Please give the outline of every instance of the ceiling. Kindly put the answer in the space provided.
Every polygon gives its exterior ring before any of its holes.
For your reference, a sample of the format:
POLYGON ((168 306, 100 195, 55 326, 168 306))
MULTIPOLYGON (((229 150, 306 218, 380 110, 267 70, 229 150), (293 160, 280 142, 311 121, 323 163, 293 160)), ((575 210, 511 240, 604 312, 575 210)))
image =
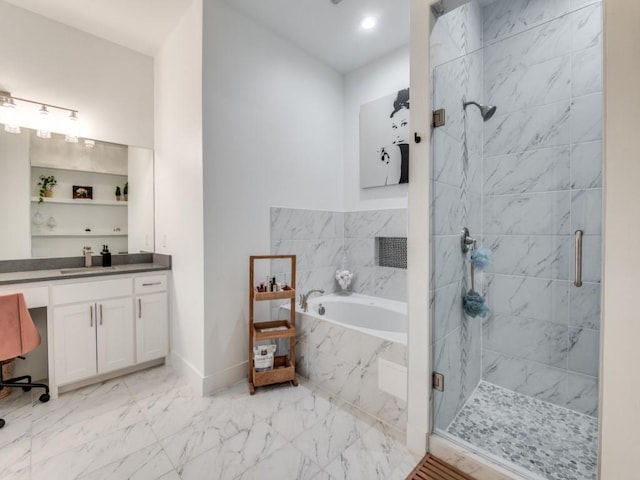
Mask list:
MULTIPOLYGON (((343 0, 335 6, 331 0, 223 0, 228 4, 305 50, 340 73, 347 73, 409 43, 409 0, 343 0), (374 29, 367 31, 360 29, 360 22, 366 16, 377 17, 378 24, 374 29)), ((172 29, 193 0, 3 0, 8 3, 145 54, 154 55, 172 29)))
POLYGON ((193 0, 30 0, 3 0, 11 4, 115 43, 148 55, 154 55, 172 29, 193 0))
POLYGON ((279 34, 341 73, 347 73, 409 43, 410 0, 343 0, 335 6, 330 0, 223 0, 228 4, 279 34), (375 16, 378 22, 374 29, 367 31, 360 29, 360 21, 367 16, 375 16))

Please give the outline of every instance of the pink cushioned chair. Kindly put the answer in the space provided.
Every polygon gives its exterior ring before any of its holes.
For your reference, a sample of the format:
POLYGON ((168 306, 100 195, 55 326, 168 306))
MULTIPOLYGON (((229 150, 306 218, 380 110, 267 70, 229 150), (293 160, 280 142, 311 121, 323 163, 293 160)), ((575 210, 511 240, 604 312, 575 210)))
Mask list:
MULTIPOLYGON (((44 388, 46 392, 39 397, 40 402, 46 402, 50 399, 48 385, 39 383, 32 383, 32 378, 28 375, 7 379, 3 378, 1 366, 18 358, 25 359, 22 355, 36 348, 41 342, 40 336, 28 311, 24 297, 22 293, 0 296, 0 388, 21 387, 24 391, 28 391, 32 388, 44 388)), ((0 429, 5 425, 5 421, 0 418, 0 429)))

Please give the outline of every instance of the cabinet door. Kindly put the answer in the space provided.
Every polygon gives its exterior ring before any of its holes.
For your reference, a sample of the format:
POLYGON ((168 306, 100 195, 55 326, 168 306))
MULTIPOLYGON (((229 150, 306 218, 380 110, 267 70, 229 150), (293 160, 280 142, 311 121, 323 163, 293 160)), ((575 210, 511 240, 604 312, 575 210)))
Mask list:
POLYGON ((53 312, 54 330, 54 351, 56 383, 62 385, 97 375, 96 352, 96 323, 97 319, 94 303, 83 303, 75 305, 56 307, 53 312))
POLYGON ((134 365, 134 326, 132 297, 118 299, 97 301, 97 343, 98 373, 100 374, 134 365))
POLYGON ((137 361, 139 363, 164 357, 168 355, 168 326, 167 293, 162 293, 145 295, 137 297, 136 333, 137 361))

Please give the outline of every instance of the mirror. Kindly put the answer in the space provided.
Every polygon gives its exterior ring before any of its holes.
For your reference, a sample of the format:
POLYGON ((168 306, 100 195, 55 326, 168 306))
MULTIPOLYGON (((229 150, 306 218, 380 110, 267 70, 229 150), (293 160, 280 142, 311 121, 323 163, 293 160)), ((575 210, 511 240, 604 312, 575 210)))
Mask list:
POLYGON ((54 134, 48 139, 39 138, 34 130, 23 128, 20 135, 0 131, 0 179, 4 180, 0 186, 0 201, 1 205, 0 260, 81 256, 83 247, 90 246, 96 256, 106 244, 112 254, 154 252, 153 213, 153 150, 111 143, 80 139, 79 143, 67 143, 63 135, 54 134), (43 183, 42 179, 53 180, 51 189, 43 183), (116 186, 120 191, 120 198, 116 197, 116 186))

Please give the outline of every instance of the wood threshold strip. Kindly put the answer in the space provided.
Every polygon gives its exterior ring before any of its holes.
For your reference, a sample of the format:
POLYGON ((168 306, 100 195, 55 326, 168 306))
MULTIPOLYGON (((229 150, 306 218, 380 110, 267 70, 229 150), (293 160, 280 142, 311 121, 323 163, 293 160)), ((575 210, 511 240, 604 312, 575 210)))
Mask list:
POLYGON ((439 459, 429 454, 427 454, 409 475, 406 480, 474 480, 472 477, 465 473, 439 459))

